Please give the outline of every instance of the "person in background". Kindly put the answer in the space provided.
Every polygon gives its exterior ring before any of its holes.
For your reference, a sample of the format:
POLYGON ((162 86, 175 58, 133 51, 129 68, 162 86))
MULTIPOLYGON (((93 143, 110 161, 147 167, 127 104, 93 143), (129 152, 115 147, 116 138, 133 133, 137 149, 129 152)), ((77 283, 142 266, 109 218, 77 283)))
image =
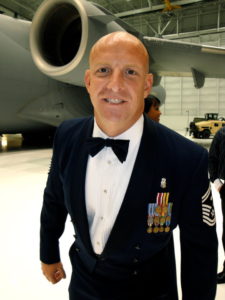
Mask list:
MULTIPOLYGON (((225 176, 225 127, 222 127, 215 135, 211 144, 209 151, 209 168, 210 178, 211 180, 214 184, 215 188, 220 195, 223 220, 223 225, 222 242, 224 250, 225 252, 225 182, 224 184, 225 176)), ((218 284, 223 283, 225 283, 225 260, 224 260, 222 272, 218 273, 217 276, 217 282, 218 284)))
POLYGON ((157 86, 154 86, 151 91, 150 95, 146 98, 145 99, 145 104, 144 111, 148 116, 148 117, 157 122, 161 121, 160 120, 161 111, 160 110, 160 106, 164 104, 166 95, 165 90, 161 85, 157 86))
POLYGON ((76 236, 69 253, 72 266, 72 275, 69 288, 69 300, 160 300, 178 300, 175 257, 172 232, 179 224, 181 249, 181 275, 183 300, 214 300, 216 291, 217 253, 217 240, 208 173, 208 154, 206 150, 162 125, 144 115, 144 100, 150 93, 153 77, 149 70, 149 58, 147 50, 142 42, 134 36, 126 32, 114 32, 103 37, 95 43, 90 53, 89 68, 85 74, 85 84, 94 108, 94 117, 67 120, 58 127, 54 141, 52 162, 45 190, 41 215, 40 256, 43 273, 50 282, 56 283, 66 276, 60 256, 59 239, 64 230, 65 223, 68 213, 73 224, 76 236), (208 207, 207 215, 202 211, 208 207))
POLYGON ((160 101, 156 98, 150 95, 146 98, 145 99, 145 107, 144 111, 148 116, 148 117, 157 122, 161 121, 160 120, 161 111, 160 110, 160 101))

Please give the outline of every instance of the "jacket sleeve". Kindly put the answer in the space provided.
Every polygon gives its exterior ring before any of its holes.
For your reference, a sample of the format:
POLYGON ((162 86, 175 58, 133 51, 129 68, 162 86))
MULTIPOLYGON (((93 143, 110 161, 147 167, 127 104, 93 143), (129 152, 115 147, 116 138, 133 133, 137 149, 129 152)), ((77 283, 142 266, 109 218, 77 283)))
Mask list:
POLYGON ((217 261, 217 247, 218 247, 215 222, 215 213, 214 211, 210 185, 208 177, 208 155, 206 150, 202 149, 200 154, 192 165, 192 175, 188 182, 188 188, 184 195, 179 223, 180 231, 181 255, 181 282, 182 286, 183 300, 197 300, 202 299, 207 300, 211 300, 215 299, 216 287, 217 261))
POLYGON ((60 177, 59 158, 59 151, 58 147, 62 145, 62 141, 59 140, 60 133, 60 127, 56 132, 53 149, 53 154, 51 162, 50 170, 48 176, 47 183, 44 192, 44 197, 43 204, 41 212, 41 218, 40 241, 40 258, 43 263, 49 264, 59 262, 60 260, 59 239, 62 234, 64 230, 67 215, 67 211, 64 202, 64 198, 63 187, 62 182, 60 177))
POLYGON ((215 180, 215 179, 219 178, 219 145, 221 140, 220 131, 218 131, 214 137, 209 150, 209 169, 210 179, 213 183, 215 180))

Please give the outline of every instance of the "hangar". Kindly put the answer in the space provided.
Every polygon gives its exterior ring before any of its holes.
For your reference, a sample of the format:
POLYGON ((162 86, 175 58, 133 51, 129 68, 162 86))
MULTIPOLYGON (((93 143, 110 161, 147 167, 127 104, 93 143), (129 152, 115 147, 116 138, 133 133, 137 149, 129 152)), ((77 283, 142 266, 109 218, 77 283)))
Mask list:
MULTIPOLYGON (((100 5, 147 37, 157 37, 176 41, 179 40, 192 43, 221 47, 225 46, 225 0, 180 0, 176 1, 154 0, 114 0, 110 1, 100 0, 93 1, 100 5)), ((172 76, 162 76, 161 81, 161 85, 166 89, 166 101, 162 108, 161 122, 176 130, 182 130, 187 127, 190 121, 195 117, 201 117, 208 113, 218 113, 221 117, 225 116, 225 83, 224 79, 209 78, 205 78, 204 85, 202 88, 194 88, 195 83, 193 79, 193 74, 187 74, 188 77, 172 76)), ((0 0, 0 9, 3 14, 25 19, 31 21, 38 7, 43 1, 38 0, 32 1, 20 0, 0 0)), ((212 70, 215 64, 211 61, 206 62, 212 70)), ((176 65, 176 58, 173 58, 173 64, 176 65)), ((56 104, 58 110, 60 110, 60 104, 56 104)))
MULTIPOLYGON (((21 152, 19 160, 15 153, 1 153, 0 167, 1 171, 1 200, 7 202, 2 208, 1 222, 2 252, 1 262, 2 270, 0 277, 3 284, 0 288, 1 299, 13 299, 17 297, 25 300, 30 299, 34 300, 45 299, 64 299, 68 281, 54 290, 41 281, 41 275, 39 271, 38 253, 36 253, 38 246, 37 236, 38 232, 37 218, 39 218, 41 192, 47 172, 51 153, 45 149, 40 151, 21 152), (33 214, 27 215, 23 212, 28 212, 33 214), (25 249, 21 249, 22 244, 25 249)), ((225 47, 225 1, 217 0, 206 1, 200 0, 179 0, 175 1, 151 0, 95 0, 95 2, 102 6, 146 36, 189 42, 213 46, 225 47)), ((225 117, 225 79, 206 78, 203 88, 194 88, 195 83, 192 76, 186 77, 163 76, 160 83, 165 87, 167 94, 166 101, 162 108, 162 122, 175 130, 183 130, 194 116, 202 116, 210 111, 225 117)), ((22 0, 0 0, 0 9, 3 15, 8 15, 18 19, 27 20, 32 20, 35 13, 42 1, 22 0)), ((56 119, 60 119, 60 110, 63 106, 60 101, 53 107, 57 109, 53 117, 56 119)), ((225 293, 224 286, 220 286, 216 300, 222 300, 225 293)), ((210 69, 214 67, 213 62, 209 61, 210 69)), ((69 235, 65 237, 67 243, 71 237, 69 235)), ((1 111, 5 108, 1 106, 1 111)))

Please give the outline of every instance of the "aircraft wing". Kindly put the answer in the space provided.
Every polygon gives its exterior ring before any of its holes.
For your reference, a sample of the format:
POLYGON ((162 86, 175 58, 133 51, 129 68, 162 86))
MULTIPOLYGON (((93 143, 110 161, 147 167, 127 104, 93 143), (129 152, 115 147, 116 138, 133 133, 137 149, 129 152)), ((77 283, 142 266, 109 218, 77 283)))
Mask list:
POLYGON ((151 64, 150 69, 154 75, 155 79, 155 84, 158 85, 160 76, 192 76, 194 80, 194 84, 198 89, 204 85, 205 77, 218 78, 225 78, 225 48, 213 47, 151 37, 143 36, 128 24, 100 6, 83 0, 73 0, 73 7, 70 0, 58 0, 57 3, 53 0, 45 0, 39 8, 34 17, 31 28, 30 45, 33 58, 38 68, 44 73, 56 79, 69 83, 77 85, 84 85, 83 79, 80 74, 84 74, 85 69, 88 68, 88 56, 92 45, 102 36, 110 32, 122 30, 127 31, 142 39, 149 51, 151 59, 151 64), (47 37, 51 37, 51 44, 50 46, 47 37))
POLYGON ((1 82, 0 89, 1 96, 0 101, 0 133, 13 133, 40 130, 44 131, 48 126, 55 127, 65 119, 84 116, 93 113, 89 98, 84 86, 84 73, 88 66, 88 58, 91 47, 103 35, 116 31, 127 31, 135 35, 144 42, 150 54, 151 60, 150 70, 154 75, 154 85, 159 85, 161 76, 193 76, 194 84, 197 88, 203 87, 205 77, 218 78, 225 78, 225 48, 206 46, 143 36, 129 25, 100 6, 84 0, 44 0, 36 12, 32 22, 11 19, 0 15, 0 66, 0 78, 1 82))
POLYGON ((214 47, 210 46, 195 44, 157 38, 144 37, 144 41, 149 51, 152 63, 151 67, 151 71, 159 76, 167 76, 188 77, 192 76, 196 87, 202 87, 204 84, 204 80, 206 77, 213 78, 225 78, 225 48, 214 47))

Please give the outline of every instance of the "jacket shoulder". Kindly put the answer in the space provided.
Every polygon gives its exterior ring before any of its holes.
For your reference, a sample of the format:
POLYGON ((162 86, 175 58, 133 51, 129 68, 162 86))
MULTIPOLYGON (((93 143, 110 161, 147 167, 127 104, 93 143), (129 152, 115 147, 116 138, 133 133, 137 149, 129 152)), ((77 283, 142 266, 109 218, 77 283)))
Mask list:
POLYGON ((83 130, 89 127, 93 118, 91 117, 87 118, 83 118, 67 120, 61 123, 57 129, 56 131, 55 138, 55 143, 62 143, 64 144, 68 142, 68 141, 72 142, 75 139, 79 137, 79 135, 81 135, 83 130))
POLYGON ((156 124, 158 133, 162 140, 167 141, 168 144, 177 145, 177 147, 181 146, 183 147, 187 147, 188 149, 192 149, 195 151, 200 151, 205 150, 203 147, 194 142, 171 129, 161 124, 156 124))
POLYGON ((88 118, 80 118, 67 120, 61 123, 57 129, 60 133, 61 134, 68 134, 72 132, 74 132, 79 133, 80 129, 81 131, 84 125, 85 126, 92 118, 90 117, 88 118))
POLYGON ((203 155, 207 160, 208 154, 207 150, 203 147, 185 137, 171 129, 159 123, 153 123, 154 129, 156 134, 156 138, 159 146, 159 150, 162 149, 164 153, 162 155, 170 159, 170 157, 176 161, 180 161, 183 165, 185 163, 192 165, 192 163, 197 163, 203 155))
POLYGON ((91 127, 93 123, 92 120, 94 119, 91 117, 87 118, 83 118, 67 120, 61 123, 57 129, 55 135, 53 145, 53 149, 55 152, 59 152, 58 151, 62 153, 70 151, 73 146, 78 145, 77 141, 80 141, 79 142, 84 138, 84 134, 88 132, 88 131, 91 127))

